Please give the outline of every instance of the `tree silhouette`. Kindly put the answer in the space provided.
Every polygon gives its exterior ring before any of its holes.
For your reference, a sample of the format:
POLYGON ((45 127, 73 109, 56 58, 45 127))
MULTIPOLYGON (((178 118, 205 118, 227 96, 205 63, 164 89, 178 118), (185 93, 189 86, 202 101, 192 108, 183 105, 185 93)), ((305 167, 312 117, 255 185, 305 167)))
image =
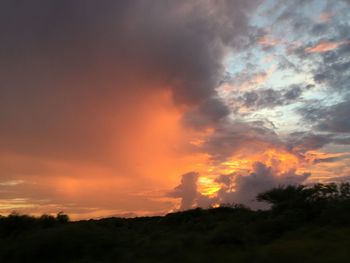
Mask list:
POLYGON ((14 263, 19 262, 128 262, 243 262, 324 262, 347 263, 350 243, 350 183, 336 184, 327 184, 280 186, 258 195, 257 200, 269 203, 272 208, 267 210, 253 210, 238 204, 227 204, 217 208, 203 209, 198 208, 185 211, 172 213, 162 216, 130 218, 110 218, 70 222, 68 215, 61 212, 55 216, 47 215, 36 217, 14 213, 7 216, 0 216, 0 262, 14 263))

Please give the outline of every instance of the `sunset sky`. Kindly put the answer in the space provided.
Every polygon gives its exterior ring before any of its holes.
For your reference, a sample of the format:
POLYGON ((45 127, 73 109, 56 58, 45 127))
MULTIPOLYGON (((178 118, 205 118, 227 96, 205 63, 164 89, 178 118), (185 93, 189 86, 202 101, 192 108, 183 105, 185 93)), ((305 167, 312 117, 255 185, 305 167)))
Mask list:
POLYGON ((255 208, 262 208, 254 200, 255 194, 279 185, 348 181, 350 175, 350 0, 193 0, 141 0, 129 1, 97 0, 44 0, 22 1, 4 0, 0 5, 0 215, 14 211, 31 214, 66 212, 74 219, 120 216, 158 215, 199 206, 207 207, 225 203, 242 203, 255 208))

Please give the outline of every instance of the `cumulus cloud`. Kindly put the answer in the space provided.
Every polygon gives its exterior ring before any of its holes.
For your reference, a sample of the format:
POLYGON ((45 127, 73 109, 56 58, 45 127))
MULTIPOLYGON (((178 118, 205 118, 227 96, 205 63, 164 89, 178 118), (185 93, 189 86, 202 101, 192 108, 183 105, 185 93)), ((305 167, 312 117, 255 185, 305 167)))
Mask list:
POLYGON ((276 187, 283 185, 293 185, 302 184, 311 174, 307 173, 297 174, 295 169, 292 169, 287 172, 283 173, 268 166, 260 162, 256 162, 253 166, 252 171, 249 175, 237 175, 234 180, 235 186, 235 191, 227 193, 228 192, 221 193, 222 197, 220 195, 218 199, 225 203, 233 202, 247 205, 254 209, 263 208, 265 207, 265 204, 258 203, 255 199, 258 194, 276 187))
POLYGON ((216 178, 216 182, 220 184, 220 188, 215 196, 209 197, 199 193, 196 184, 199 174, 191 172, 182 176, 181 184, 174 189, 170 194, 173 197, 181 198, 181 204, 180 209, 188 209, 196 206, 205 207, 205 208, 215 204, 242 204, 250 207, 253 209, 261 209, 266 208, 266 204, 260 203, 256 201, 256 197, 258 194, 279 186, 303 184, 312 174, 308 173, 298 174, 294 168, 286 172, 282 172, 275 167, 266 165, 260 162, 257 162, 253 164, 250 174, 241 174, 235 173, 224 175, 220 175, 216 178))
POLYGON ((197 190, 197 182, 199 175, 198 173, 194 172, 188 172, 190 173, 183 174, 181 177, 181 183, 172 191, 169 194, 170 197, 181 198, 181 201, 180 210, 184 210, 192 208, 196 199, 199 194, 197 190))

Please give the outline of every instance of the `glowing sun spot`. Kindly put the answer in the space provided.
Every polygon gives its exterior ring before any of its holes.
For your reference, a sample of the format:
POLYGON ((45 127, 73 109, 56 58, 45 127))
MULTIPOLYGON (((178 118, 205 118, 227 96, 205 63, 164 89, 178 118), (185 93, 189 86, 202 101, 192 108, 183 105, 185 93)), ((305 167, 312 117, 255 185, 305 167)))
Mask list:
POLYGON ((202 195, 211 196, 215 195, 216 192, 220 190, 220 186, 213 178, 207 177, 199 177, 198 182, 198 187, 199 191, 202 195))

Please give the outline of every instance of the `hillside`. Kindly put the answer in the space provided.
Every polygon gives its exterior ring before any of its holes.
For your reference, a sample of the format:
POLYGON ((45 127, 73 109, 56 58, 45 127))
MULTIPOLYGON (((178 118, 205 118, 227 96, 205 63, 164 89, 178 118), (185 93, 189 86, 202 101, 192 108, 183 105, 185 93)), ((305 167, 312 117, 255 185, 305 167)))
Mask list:
POLYGON ((46 215, 36 218, 30 216, 14 214, 0 218, 0 262, 74 262, 78 263, 89 262, 250 262, 349 262, 350 250, 350 184, 334 185, 316 185, 311 187, 299 186, 280 187, 259 195, 258 200, 268 202, 272 205, 269 211, 254 211, 241 205, 237 205, 208 209, 195 209, 182 212, 173 213, 158 217, 116 218, 70 222, 65 214, 59 214, 55 217, 46 215))

